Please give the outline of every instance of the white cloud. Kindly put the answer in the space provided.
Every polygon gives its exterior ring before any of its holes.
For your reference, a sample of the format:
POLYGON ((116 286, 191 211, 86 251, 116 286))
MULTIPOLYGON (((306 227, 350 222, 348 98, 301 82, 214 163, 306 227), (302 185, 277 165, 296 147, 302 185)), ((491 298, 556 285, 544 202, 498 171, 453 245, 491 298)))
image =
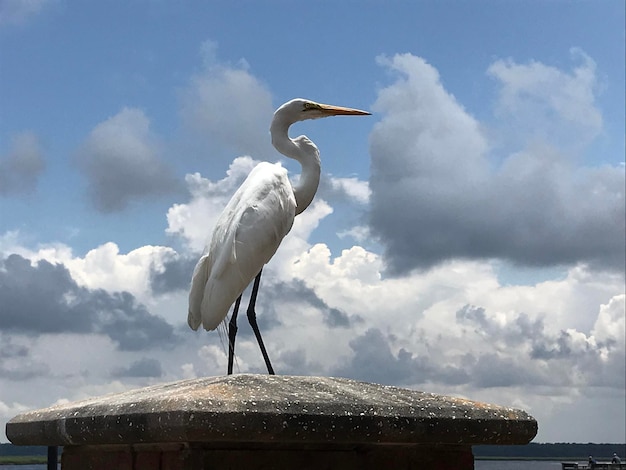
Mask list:
MULTIPOLYGON (((334 258, 325 244, 309 245, 309 236, 332 210, 326 202, 319 200, 300 216, 264 275, 257 309, 263 333, 276 369, 288 373, 345 374, 368 380, 378 380, 513 405, 528 404, 539 417, 548 416, 552 407, 565 403, 575 403, 580 390, 601 383, 610 388, 616 385, 610 378, 620 366, 616 359, 623 348, 623 338, 615 338, 604 350, 594 330, 594 324, 605 325, 606 311, 599 306, 623 292, 623 278, 620 274, 592 270, 581 265, 568 270, 564 277, 525 286, 502 285, 498 279, 498 263, 478 261, 452 261, 440 264, 425 272, 413 272, 402 278, 385 278, 383 257, 356 245, 334 258), (362 361, 369 354, 378 359, 362 361), (612 358, 601 363, 603 355, 612 358), (534 399, 537 392, 543 399, 534 399)), ((215 182, 195 177, 187 182, 198 185, 185 217, 193 221, 204 207, 212 207, 216 217, 228 196, 243 176, 252 160, 240 160, 225 179, 215 182)), ((263 372, 264 367, 256 344, 242 317, 237 348, 238 370, 263 372)), ((186 363, 186 373, 220 373, 225 354, 213 334, 213 346, 204 348, 199 360, 186 363)), ((180 218, 179 227, 192 226, 180 218)))
POLYGON ((5 423, 17 415, 26 411, 28 411, 31 405, 26 405, 19 402, 13 402, 7 403, 0 400, 0 423, 5 423))
POLYGON ((574 48, 570 52, 573 59, 580 63, 571 73, 534 61, 527 64, 519 64, 512 60, 497 60, 488 69, 488 74, 498 80, 501 85, 497 108, 502 117, 513 121, 517 133, 525 136, 534 135, 563 145, 563 138, 567 135, 567 141, 585 143, 597 136, 601 132, 603 125, 602 115, 595 102, 599 88, 596 76, 596 63, 580 49, 574 48))
POLYGON ((624 372, 626 368, 626 313, 626 295, 616 295, 606 304, 602 305, 592 332, 592 338, 599 350, 600 366, 596 369, 598 385, 603 384, 612 384, 617 387, 626 387, 624 372))
POLYGON ((110 292, 117 292, 126 291, 131 293, 141 300, 146 299, 150 291, 149 284, 150 269, 161 270, 164 259, 175 251, 168 247, 147 245, 131 251, 126 254, 120 253, 118 247, 115 243, 109 242, 95 249, 91 250, 82 258, 67 259, 63 261, 70 271, 74 279, 80 284, 93 289, 98 288, 104 289, 110 292))
MULTIPOLYGON (((224 349, 214 344, 210 345, 204 346, 198 350, 198 358, 200 359, 200 363, 197 368, 194 365, 194 370, 198 369, 201 375, 210 375, 216 371, 224 371, 227 367, 227 358, 224 349)), ((238 360, 238 366, 241 367, 246 368, 241 357, 238 360)))
POLYGON ((29 193, 34 191, 39 178, 44 170, 45 164, 41 147, 38 138, 33 132, 25 131, 13 136, 10 150, 6 156, 0 156, 0 195, 5 196, 29 193))
POLYGON ((362 225, 357 225, 348 230, 341 231, 337 234, 340 239, 344 239, 350 237, 358 243, 363 243, 371 239, 370 231, 368 226, 362 225))
POLYGON ((604 343, 611 342, 624 345, 626 342, 625 338, 626 332, 625 316, 624 313, 626 310, 626 295, 617 295, 610 299, 608 303, 601 306, 599 315, 593 329, 593 334, 597 340, 604 343))
MULTIPOLYGON (((356 245, 333 257, 326 244, 309 245, 310 233, 333 208, 319 200, 302 214, 263 279, 257 312, 266 343, 278 373, 341 374, 527 408, 541 420, 574 407, 584 389, 600 384, 609 391, 620 385, 613 377, 620 369, 619 354, 624 352, 623 323, 623 279, 619 275, 592 271, 581 266, 570 269, 565 277, 528 286, 504 286, 499 283, 495 263, 458 261, 441 264, 428 271, 399 278, 384 277, 383 257, 356 245)), ((218 335, 184 330, 177 333, 184 341, 165 351, 151 350, 152 366, 159 365, 162 378, 127 376, 110 386, 112 377, 138 363, 146 353, 120 350, 113 339, 101 334, 44 335, 21 341, 29 350, 10 367, 42 365, 67 377, 62 381, 40 376, 37 383, 51 390, 49 397, 23 396, 27 406, 45 406, 44 400, 73 399, 168 380, 224 373, 226 356, 218 335), (59 369, 57 362, 65 356, 74 358, 59 369), (88 355, 71 353, 78 350, 94 352, 88 355), (98 367, 89 358, 97 357, 98 367)), ((124 285, 151 303, 145 284, 153 266, 174 253, 165 247, 144 247, 122 255, 114 244, 104 244, 81 258, 60 246, 30 252, 35 256, 64 262, 74 278, 91 287, 114 289, 124 285)), ((188 217, 192 222, 204 207, 215 207, 226 198, 254 161, 244 158, 235 162, 228 177, 215 182, 196 176, 187 181, 193 187, 188 217)), ((264 367, 255 341, 242 315, 237 346, 237 370, 263 372, 264 367)), ((168 303, 170 322, 180 326, 184 322, 185 294, 168 303)), ((7 404, 18 400, 17 383, 4 380, 0 399, 7 404)), ((620 412, 614 393, 610 403, 620 412)), ((187 235, 191 245, 200 235, 187 235)), ((177 222, 186 227, 184 217, 177 222)))
POLYGON ((124 210, 132 201, 171 193, 180 187, 173 172, 160 156, 160 143, 150 129, 150 122, 142 110, 131 108, 124 108, 119 113, 96 126, 91 132, 77 154, 76 159, 79 168, 87 179, 88 185, 87 191, 94 206, 103 213, 124 210))
POLYGON ((335 191, 340 191, 344 193, 352 200, 360 204, 367 204, 371 193, 368 182, 360 180, 355 177, 343 178, 330 176, 330 186, 335 191))
MULTIPOLYGON (((386 277, 386 256, 356 244, 334 257, 327 244, 311 244, 311 234, 333 210, 332 199, 318 198, 297 220, 264 275, 257 309, 266 344, 279 374, 342 374, 524 408, 540 419, 540 440, 579 440, 580 427, 552 428, 545 424, 557 417, 563 422, 581 406, 592 423, 591 407, 603 417, 610 406, 614 415, 623 415, 624 319, 624 275, 580 263, 575 256, 563 277, 526 285, 501 285, 496 264, 490 257, 450 256, 441 250, 429 270, 414 270, 415 260, 410 258, 405 277, 386 277), (603 408, 594 397, 608 400, 603 408)), ((597 250, 610 213, 619 216, 622 174, 611 167, 573 170, 555 149, 526 149, 508 157, 495 174, 486 159, 490 145, 479 124, 440 84, 436 70, 419 58, 406 55, 380 60, 396 73, 399 81, 381 92, 376 109, 386 113, 372 135, 372 151, 384 156, 388 180, 373 178, 371 203, 396 215, 402 211, 410 218, 392 223, 390 237, 407 230, 407 243, 395 255, 409 257, 422 254, 416 241, 424 234, 446 248, 484 237, 486 246, 500 239, 490 235, 525 229, 529 237, 512 238, 514 242, 542 239, 559 223, 563 233, 599 241, 586 249, 597 250), (547 194, 567 202, 582 192, 572 210, 539 217, 534 210, 547 194), (432 228, 432 213, 443 213, 449 225, 432 228), (400 188, 399 201, 380 200, 382 190, 392 194, 400 188), (488 199, 505 206, 505 211, 484 202, 488 199), (477 203, 478 211, 467 210, 467 201, 477 203), (515 217, 498 219, 504 213, 515 217)), ((238 157, 222 179, 194 174, 185 177, 191 198, 186 203, 173 205, 167 213, 167 233, 183 241, 181 254, 167 247, 147 246, 121 254, 116 243, 106 243, 78 257, 64 244, 27 248, 16 231, 0 236, 2 254, 18 253, 29 260, 18 265, 22 272, 55 273, 40 279, 41 289, 54 287, 51 278, 69 285, 60 307, 71 305, 83 288, 131 293, 112 297, 98 293, 101 299, 127 299, 128 311, 119 308, 104 318, 153 320, 156 333, 144 345, 151 347, 148 361, 145 349, 134 351, 128 345, 147 332, 142 322, 124 323, 124 330, 84 327, 79 331, 48 331, 40 335, 11 334, 13 357, 0 365, 0 393, 0 418, 5 420, 23 409, 170 380, 225 373, 226 356, 219 335, 187 330, 185 323, 189 259, 202 251, 220 211, 256 162, 251 157, 238 157), (161 274, 172 289, 154 293, 152 282, 161 274), (171 331, 164 342, 156 332, 166 319, 171 331)), ((206 43, 205 68, 180 95, 189 122, 217 133, 226 125, 224 145, 231 145, 239 132, 203 112, 192 100, 222 109, 216 91, 226 93, 263 88, 249 73, 245 62, 231 67, 217 63, 214 44, 206 43)), ((113 155, 143 154, 149 163, 159 147, 144 114, 136 110, 125 115, 110 128, 122 132, 121 149, 113 148, 113 155), (128 137, 119 125, 134 116, 131 131, 128 137)), ((243 314, 237 344, 237 371, 264 372, 264 365, 243 314)), ((329 188, 365 205, 370 197, 368 184, 355 178, 330 178, 329 188)), ((52 306, 48 299, 39 305, 38 319, 44 319, 52 306)), ((624 435, 616 421, 604 420, 608 432, 624 435)), ((357 241, 369 238, 367 227, 350 231, 357 241)), ((243 132, 262 132, 249 123, 244 123, 243 132)), ((10 297, 4 286, 0 285, 0 301, 10 297)), ((266 106, 252 101, 252 115, 266 106)), ((61 317, 75 323, 82 318, 61 317)))
POLYGON ((54 2, 54 0, 3 0, 0 4, 0 27, 1 27, 11 24, 22 24, 31 18, 42 12, 46 6, 54 2))
POLYGON ((273 112, 271 95, 266 86, 249 72, 247 63, 243 59, 236 65, 217 62, 217 44, 211 41, 206 41, 202 48, 205 69, 192 77, 188 86, 180 91, 180 114, 185 125, 203 139, 209 148, 222 147, 246 155, 253 155, 258 158, 266 158, 274 154, 269 137, 269 125, 273 112))
POLYGON ((19 230, 10 230, 0 235, 0 254, 4 256, 11 253, 23 254, 19 252, 23 249, 21 245, 20 234, 19 230))
POLYGON ((232 195, 258 162, 249 157, 238 157, 231 164, 227 172, 227 176, 217 182, 213 182, 197 173, 187 175, 185 179, 191 195, 191 200, 185 204, 175 204, 168 210, 167 217, 168 222, 167 233, 181 237, 192 252, 201 253, 209 240, 216 221, 232 195))
MULTIPOLYGON (((384 116, 375 126, 370 139, 372 161, 370 184, 372 190, 370 228, 385 249, 385 261, 391 274, 405 274, 413 269, 426 269, 450 259, 501 259, 528 266, 571 266, 581 263, 622 271, 624 266, 624 168, 618 166, 576 167, 577 156, 565 145, 561 148, 537 139, 531 129, 518 128, 516 134, 523 142, 524 148, 500 159, 501 163, 495 167, 489 154, 491 144, 482 131, 482 127, 441 84, 437 71, 421 58, 405 54, 378 60, 392 71, 397 81, 380 91, 374 108, 384 116)), ((571 113, 589 114, 591 137, 599 130, 591 85, 594 70, 587 57, 582 68, 572 76, 541 64, 529 67, 497 62, 493 69, 511 89, 506 100, 509 122, 520 119, 530 126, 541 126, 548 109, 556 108, 549 120, 564 133, 579 134, 579 129, 572 130, 571 113), (517 110, 523 104, 529 104, 529 115, 522 116, 517 110), (562 88, 551 102, 552 89, 562 88), (545 95, 541 84, 547 80, 547 91, 545 95)))
MULTIPOLYGON (((201 253, 209 241, 216 221, 232 195, 258 162, 248 157, 238 157, 230 165, 226 177, 215 182, 203 177, 197 173, 186 176, 186 180, 192 199, 187 203, 173 205, 168 211, 167 217, 168 221, 167 233, 181 238, 189 250, 194 254, 201 253)), ((271 263, 273 265, 288 259, 300 253, 308 247, 307 239, 310 234, 319 224, 320 220, 332 213, 332 209, 325 201, 317 199, 307 210, 297 217, 290 232, 284 240, 271 263)))
POLYGON ((24 247, 19 245, 19 235, 14 235, 8 239, 14 239, 7 249, 3 249, 0 242, 0 252, 4 255, 11 253, 16 253, 29 259, 33 263, 43 260, 53 263, 65 265, 77 285, 91 289, 103 289, 111 293, 120 292, 129 292, 143 302, 151 301, 150 277, 152 272, 161 272, 164 262, 176 252, 170 247, 146 245, 126 253, 120 253, 119 248, 115 243, 109 242, 90 250, 82 257, 75 255, 70 247, 60 243, 43 245, 33 249, 24 247))
POLYGON ((580 267, 572 269, 564 279, 543 282, 530 286, 501 286, 490 263, 453 262, 402 278, 381 277, 382 263, 381 257, 356 246, 333 259, 325 245, 315 245, 299 258, 283 276, 301 278, 327 305, 358 315, 363 321, 352 325, 347 333, 334 329, 324 331, 319 318, 310 320, 301 307, 297 318, 293 318, 293 308, 286 304, 281 310, 286 331, 272 332, 270 345, 284 344, 286 335, 304 352, 304 358, 320 364, 322 373, 344 373, 367 380, 396 381, 419 388, 512 405, 527 403, 539 419, 549 417, 552 408, 563 403, 576 403, 581 390, 598 386, 616 389, 610 404, 620 413, 619 390, 623 389, 624 350, 623 325, 623 277, 590 271, 580 267), (389 377, 379 365, 377 377, 368 375, 366 364, 357 361, 359 354, 368 354, 365 347, 389 361, 389 377), (459 313, 467 305, 478 305, 476 313, 468 323, 459 313), (392 377, 394 371, 402 370, 403 374, 392 377))
POLYGON ((292 228, 288 235, 284 238, 279 249, 268 265, 272 267, 276 266, 279 273, 284 271, 286 265, 292 263, 293 259, 309 248, 308 238, 314 230, 318 227, 322 220, 333 212, 332 207, 323 200, 316 200, 302 213, 296 217, 292 228), (282 269, 277 267, 282 265, 282 269))

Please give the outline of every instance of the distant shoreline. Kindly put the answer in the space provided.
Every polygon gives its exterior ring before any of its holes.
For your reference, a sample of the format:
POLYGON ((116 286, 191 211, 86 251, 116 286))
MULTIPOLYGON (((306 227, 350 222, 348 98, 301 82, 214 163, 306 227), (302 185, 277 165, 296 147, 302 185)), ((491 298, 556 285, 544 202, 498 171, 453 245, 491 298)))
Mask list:
POLYGON ((532 456, 524 457, 498 456, 476 456, 475 454, 474 459, 477 460, 492 460, 497 461, 497 460, 520 461, 550 461, 581 460, 587 460, 589 456, 573 457, 536 457, 532 456))
MULTIPOLYGON (((475 460, 544 461, 586 461, 590 455, 601 461, 609 461, 615 452, 626 462, 626 444, 607 443, 597 444, 589 443, 585 444, 579 443, 531 443, 526 445, 476 445, 472 447, 475 460)), ((0 465, 6 465, 37 464, 46 463, 47 457, 47 446, 18 446, 8 443, 1 443, 0 448, 0 465)))
POLYGON ((476 460, 537 460, 556 461, 579 460, 586 461, 590 455, 599 460, 610 460, 615 452, 619 456, 624 460, 626 457, 626 444, 608 443, 603 443, 599 444, 589 443, 585 444, 581 443, 529 443, 531 444, 520 446, 510 445, 496 446, 478 445, 473 447, 474 456, 476 460))

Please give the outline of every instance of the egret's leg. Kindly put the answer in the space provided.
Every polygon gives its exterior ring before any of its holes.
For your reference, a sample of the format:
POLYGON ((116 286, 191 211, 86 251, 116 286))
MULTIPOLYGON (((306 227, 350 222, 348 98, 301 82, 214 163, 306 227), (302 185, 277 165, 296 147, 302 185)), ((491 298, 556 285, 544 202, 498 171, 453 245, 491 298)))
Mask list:
POLYGON ((227 374, 231 375, 233 371, 234 350, 235 346, 235 338, 238 330, 237 325, 237 320, 238 312, 242 296, 240 295, 237 299, 235 303, 234 309, 229 322, 228 335, 228 369, 227 374))
POLYGON ((265 362, 270 375, 274 375, 274 371, 262 339, 257 322, 255 308, 256 301, 261 277, 262 269, 254 280, 254 282, 251 297, 247 312, 247 316, 261 350, 265 362))

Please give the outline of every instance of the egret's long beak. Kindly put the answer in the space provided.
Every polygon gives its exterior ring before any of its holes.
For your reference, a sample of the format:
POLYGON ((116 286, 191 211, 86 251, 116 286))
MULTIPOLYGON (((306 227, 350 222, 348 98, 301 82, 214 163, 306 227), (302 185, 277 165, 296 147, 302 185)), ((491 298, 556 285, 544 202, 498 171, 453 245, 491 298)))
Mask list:
POLYGON ((351 108, 329 105, 323 104, 319 104, 319 108, 322 113, 326 116, 345 115, 371 115, 371 113, 369 112, 351 108))

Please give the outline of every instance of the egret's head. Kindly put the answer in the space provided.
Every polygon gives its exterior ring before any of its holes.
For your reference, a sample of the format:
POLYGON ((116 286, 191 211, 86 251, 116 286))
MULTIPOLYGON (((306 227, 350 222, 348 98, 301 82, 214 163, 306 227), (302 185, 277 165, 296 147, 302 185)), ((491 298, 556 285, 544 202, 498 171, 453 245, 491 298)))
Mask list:
POLYGON ((277 109, 275 113, 275 119, 279 118, 291 123, 304 120, 313 119, 339 115, 370 115, 371 113, 361 110, 337 106, 322 104, 309 100, 298 98, 290 101, 284 104, 277 109))

